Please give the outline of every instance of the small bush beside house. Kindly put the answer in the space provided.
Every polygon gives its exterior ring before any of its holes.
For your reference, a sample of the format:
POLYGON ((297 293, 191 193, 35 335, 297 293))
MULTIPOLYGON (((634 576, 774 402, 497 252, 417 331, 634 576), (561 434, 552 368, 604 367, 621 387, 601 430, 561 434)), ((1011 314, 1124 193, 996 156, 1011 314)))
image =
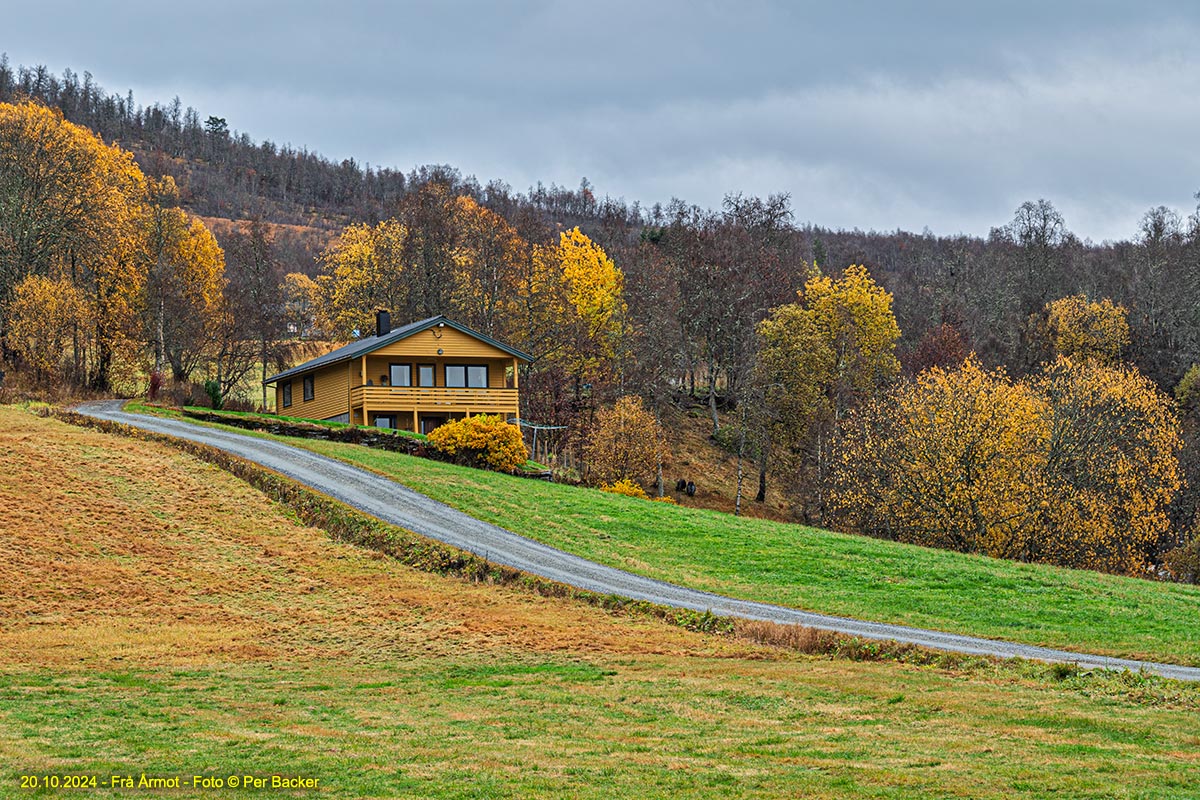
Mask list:
POLYGON ((457 463, 465 465, 505 472, 512 472, 524 464, 529 456, 519 429, 507 423, 502 416, 495 415, 477 415, 472 417, 449 421, 428 434, 428 444, 457 463))

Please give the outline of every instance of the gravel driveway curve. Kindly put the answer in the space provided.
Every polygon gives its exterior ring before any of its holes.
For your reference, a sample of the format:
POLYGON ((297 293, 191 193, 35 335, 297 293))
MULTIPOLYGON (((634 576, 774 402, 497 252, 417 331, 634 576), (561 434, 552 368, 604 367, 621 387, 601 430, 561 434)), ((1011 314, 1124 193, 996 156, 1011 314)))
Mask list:
POLYGON ((175 420, 123 412, 121 400, 83 403, 76 410, 85 415, 213 446, 280 473, 384 521, 505 565, 586 590, 726 616, 808 626, 876 640, 893 640, 951 652, 1074 663, 1084 668, 1143 670, 1179 680, 1200 681, 1200 668, 1106 657, 807 612, 775 605, 734 599, 663 582, 593 562, 534 541, 472 517, 381 476, 305 450, 277 442, 175 420))

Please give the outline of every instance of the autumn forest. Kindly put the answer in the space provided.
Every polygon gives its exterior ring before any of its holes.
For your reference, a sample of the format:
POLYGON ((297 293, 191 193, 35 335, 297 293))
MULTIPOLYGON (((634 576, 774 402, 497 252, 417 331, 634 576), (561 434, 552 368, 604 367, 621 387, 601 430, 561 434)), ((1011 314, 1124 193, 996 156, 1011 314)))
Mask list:
POLYGON ((1031 198, 986 236, 829 230, 795 219, 791 197, 728 195, 719 210, 678 201, 648 206, 600 196, 586 180, 576 189, 538 185, 521 194, 499 180, 484 184, 445 165, 406 172, 341 162, 231 131, 226 121, 173 102, 146 106, 103 90, 90 76, 13 66, 0 58, 0 398, 159 394, 180 405, 266 406, 261 379, 312 355, 312 348, 369 334, 380 308, 402 323, 442 313, 533 356, 520 380, 523 418, 565 429, 555 446, 572 454, 582 480, 661 495, 673 436, 662 427, 668 409, 686 409, 708 421, 712 443, 738 463, 737 509, 773 494, 784 497, 796 521, 942 548, 1167 580, 1200 582, 1200 449, 1200 213, 1158 207, 1131 221, 1128 240, 1098 243, 1077 239, 1051 201, 1031 198))

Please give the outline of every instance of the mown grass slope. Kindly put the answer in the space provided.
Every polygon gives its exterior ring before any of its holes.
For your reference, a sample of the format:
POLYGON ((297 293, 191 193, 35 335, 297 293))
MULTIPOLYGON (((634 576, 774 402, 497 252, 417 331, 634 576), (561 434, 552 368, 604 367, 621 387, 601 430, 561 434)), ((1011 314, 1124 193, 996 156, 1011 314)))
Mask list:
POLYGON ((682 508, 571 487, 527 480, 347 444, 307 440, 288 440, 294 444, 372 469, 481 519, 582 556, 656 578, 737 597, 773 602, 803 609, 1093 653, 1194 665, 1200 664, 1200 588, 974 556, 837 533, 799 525, 735 517, 715 511, 682 508))
POLYGON ((163 446, 112 437, 0 407, 0 556, 4 577, 0 605, 0 796, 22 796, 15 777, 22 772, 273 773, 319 777, 327 797, 777 797, 1191 797, 1200 787, 1199 690, 1148 678, 1072 678, 1056 683, 1045 668, 977 665, 949 670, 814 658, 605 613, 592 607, 418 573, 309 529, 227 474, 163 446))

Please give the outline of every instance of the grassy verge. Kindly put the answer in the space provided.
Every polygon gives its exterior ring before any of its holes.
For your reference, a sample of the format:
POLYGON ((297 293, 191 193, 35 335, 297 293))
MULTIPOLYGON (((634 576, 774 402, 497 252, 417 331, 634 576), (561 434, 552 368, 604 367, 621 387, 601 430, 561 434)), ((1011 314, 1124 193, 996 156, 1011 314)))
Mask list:
POLYGON ((657 504, 572 487, 519 480, 507 476, 338 443, 287 439, 291 443, 374 470, 486 521, 580 555, 652 577, 743 598, 769 601, 804 609, 1073 650, 1194 665, 1200 664, 1200 587, 1158 583, 1084 571, 1016 563, 870 539, 784 523, 736 518, 722 513, 657 504))
MULTIPOLYGON (((352 427, 347 423, 338 422, 271 414, 253 411, 236 411, 223 409, 219 410, 203 406, 183 406, 184 410, 192 413, 211 414, 220 417, 226 417, 246 419, 257 419, 315 425, 338 429, 352 427)), ((416 438, 426 438, 422 435, 403 431, 416 438)))
MULTIPOLYGON (((318 778, 325 797, 742 797, 905 798, 1194 797, 1200 784, 1196 719, 1200 688, 1134 675, 1077 675, 1035 665, 982 664, 963 670, 809 657, 732 638, 696 634, 643 617, 608 614, 575 601, 420 572, 330 538, 236 478, 177 450, 142 440, 114 437, 0 407, 0 457, 18 481, 0 481, 0 558, 6 569, 0 612, 0 797, 27 797, 17 787, 20 773, 277 774, 318 778)), ((246 791, 217 791, 205 797, 245 797, 246 791)))

